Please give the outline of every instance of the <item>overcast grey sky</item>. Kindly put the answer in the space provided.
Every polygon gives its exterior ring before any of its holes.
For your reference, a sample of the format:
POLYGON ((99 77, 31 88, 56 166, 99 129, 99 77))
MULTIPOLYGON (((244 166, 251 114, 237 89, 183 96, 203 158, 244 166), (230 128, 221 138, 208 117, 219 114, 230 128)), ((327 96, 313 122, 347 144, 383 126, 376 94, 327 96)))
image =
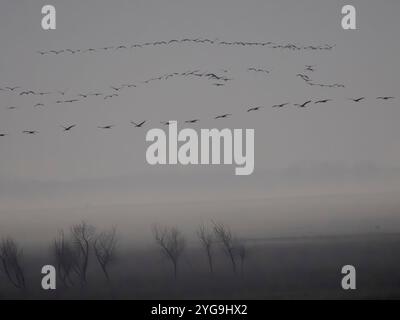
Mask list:
POLYGON ((152 83, 122 92, 119 97, 109 100, 91 98, 72 104, 56 104, 59 95, 23 96, 0 91, 0 131, 10 134, 0 140, 0 211, 21 209, 154 202, 205 201, 218 198, 241 199, 296 195, 386 192, 397 195, 400 190, 399 99, 380 103, 375 97, 382 95, 397 95, 400 81, 399 46, 399 27, 400 1, 350 1, 357 9, 357 31, 344 31, 340 26, 342 1, 298 0, 267 1, 263 0, 180 0, 119 0, 51 1, 57 11, 57 31, 41 30, 41 7, 50 1, 4 0, 0 4, 0 87, 15 86, 40 91, 68 90, 65 97, 74 98, 79 92, 111 92, 110 86, 141 81, 168 73, 198 70, 225 74, 233 79, 221 88, 204 79, 180 78, 152 83), (161 120, 183 120, 201 118, 198 128, 255 128, 255 171, 251 177, 236 177, 232 166, 153 167, 147 164, 145 158, 147 129, 158 127, 161 120), (223 41, 268 41, 306 45, 337 44, 331 51, 295 51, 256 47, 230 47, 188 44, 81 54, 39 55, 38 50, 94 48, 185 38, 217 39, 223 41), (296 76, 307 65, 316 65, 311 78, 318 83, 343 83, 347 88, 329 88, 311 87, 296 76), (291 106, 277 110, 267 107, 284 102, 297 103, 320 98, 334 99, 331 103, 315 105, 303 110, 291 106), (128 121, 149 120, 147 128, 134 129, 128 121), (247 106, 267 105, 260 113, 246 113, 247 106), (220 121, 213 120, 214 115, 227 112, 233 114, 231 119, 220 121), (248 67, 269 69, 269 74, 247 72, 248 67), (64 134, 60 125, 78 124, 69 134, 64 134), (367 100, 356 105, 347 99, 365 95, 367 100), (104 132, 97 125, 116 124, 114 129, 104 132), (21 130, 39 130, 36 136, 22 135, 21 130), (39 102, 46 104, 41 108, 32 107, 39 102))

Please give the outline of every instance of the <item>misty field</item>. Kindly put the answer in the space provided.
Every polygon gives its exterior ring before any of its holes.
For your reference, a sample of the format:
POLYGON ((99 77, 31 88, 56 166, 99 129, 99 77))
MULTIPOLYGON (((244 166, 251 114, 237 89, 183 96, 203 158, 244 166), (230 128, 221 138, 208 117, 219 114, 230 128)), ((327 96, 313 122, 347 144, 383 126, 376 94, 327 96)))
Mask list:
POLYGON ((71 273, 72 284, 66 286, 57 278, 57 290, 45 291, 41 289, 41 268, 44 264, 55 263, 50 246, 36 250, 24 250, 20 260, 25 275, 26 289, 22 290, 12 285, 2 273, 0 279, 0 299, 35 299, 338 299, 371 298, 386 299, 400 299, 400 234, 381 233, 377 232, 373 233, 348 236, 307 237, 242 239, 241 244, 246 248, 243 261, 235 251, 236 270, 232 268, 232 263, 221 242, 217 242, 212 245, 212 270, 210 267, 205 248, 199 240, 185 244, 177 262, 177 274, 175 278, 171 260, 155 242, 135 247, 116 245, 115 258, 107 267, 109 276, 108 280, 96 258, 95 250, 90 249, 87 270, 86 281, 82 284, 77 277, 71 273), (357 290, 345 291, 341 288, 341 267, 347 264, 355 265, 357 272, 357 290))

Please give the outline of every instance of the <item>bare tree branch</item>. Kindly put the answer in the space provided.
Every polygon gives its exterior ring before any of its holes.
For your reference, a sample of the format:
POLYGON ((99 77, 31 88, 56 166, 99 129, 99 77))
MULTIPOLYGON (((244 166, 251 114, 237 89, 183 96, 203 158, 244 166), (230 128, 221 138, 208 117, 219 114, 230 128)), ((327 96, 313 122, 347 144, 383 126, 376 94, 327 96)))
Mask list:
POLYGON ((63 231, 60 231, 58 237, 54 240, 53 249, 53 253, 55 258, 57 269, 58 270, 57 275, 65 287, 73 286, 72 273, 74 272, 79 275, 79 254, 71 241, 66 240, 63 231))
POLYGON ((93 246, 95 255, 98 262, 107 280, 110 281, 109 273, 108 268, 111 263, 115 261, 116 255, 116 246, 117 244, 116 229, 114 226, 110 231, 106 231, 99 234, 94 241, 93 246))
POLYGON ((164 253, 170 260, 173 265, 174 269, 174 275, 177 279, 177 272, 178 262, 185 248, 186 242, 183 236, 179 230, 175 227, 171 228, 161 228, 157 226, 153 226, 153 234, 157 244, 159 245, 164 253))
POLYGON ((0 246, 0 252, 1 268, 12 285, 19 289, 25 290, 26 288, 25 278, 23 270, 21 266, 22 249, 20 249, 17 243, 11 238, 7 238, 2 240, 0 246))
POLYGON ((206 253, 208 261, 210 272, 211 273, 213 273, 213 264, 212 247, 214 243, 214 237, 212 232, 208 231, 206 227, 205 227, 203 223, 198 229, 197 231, 197 235, 206 253))
POLYGON ((241 273, 243 276, 244 272, 244 267, 245 259, 247 258, 248 254, 247 248, 246 247, 243 242, 239 241, 237 241, 237 243, 235 245, 235 249, 240 260, 241 269, 241 273))
POLYGON ((235 256, 234 241, 233 236, 229 228, 220 223, 217 223, 213 222, 214 226, 214 231, 216 238, 221 242, 224 251, 230 260, 232 265, 233 272, 236 273, 236 265, 235 256))
POLYGON ((79 224, 71 226, 71 232, 74 242, 74 243, 78 250, 79 256, 78 254, 79 262, 76 270, 80 277, 81 285, 86 284, 87 280, 87 271, 89 260, 90 248, 94 234, 95 234, 95 228, 91 225, 89 225, 84 221, 79 224))

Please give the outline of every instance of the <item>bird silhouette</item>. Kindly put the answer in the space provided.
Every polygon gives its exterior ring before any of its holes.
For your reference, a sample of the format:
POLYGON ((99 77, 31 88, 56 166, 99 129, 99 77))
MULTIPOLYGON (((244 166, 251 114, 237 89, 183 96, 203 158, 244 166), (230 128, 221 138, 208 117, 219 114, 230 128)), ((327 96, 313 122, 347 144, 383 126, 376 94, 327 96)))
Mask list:
POLYGON ((121 86, 131 88, 132 87, 136 87, 136 85, 132 84, 124 84, 121 86))
POLYGON ((377 97, 377 99, 384 100, 394 99, 396 97, 388 96, 379 96, 381 97, 377 97))
POLYGON ((168 126, 172 123, 169 121, 161 121, 160 123, 164 125, 168 126))
POLYGON ((311 72, 315 71, 314 67, 316 66, 310 65, 306 65, 305 68, 306 71, 311 71, 311 72))
POLYGON ((198 119, 194 119, 190 120, 186 120, 185 123, 196 123, 200 120, 198 119))
POLYGON ((15 87, 4 87, 7 89, 11 91, 13 91, 21 87, 17 86, 15 87))
POLYGON ((77 126, 75 125, 71 125, 66 127, 62 126, 62 127, 64 130, 64 132, 68 132, 69 131, 73 128, 77 126))
POLYGON ((112 95, 108 95, 103 98, 106 99, 112 98, 118 96, 118 94, 110 94, 112 95))
POLYGON ((111 86, 109 87, 116 91, 120 91, 123 87, 115 87, 111 86))
POLYGON ((42 103, 38 103, 34 105, 35 108, 38 107, 44 106, 44 104, 42 103))
POLYGON ((281 104, 273 105, 272 108, 281 108, 289 104, 290 103, 283 103, 281 104))
POLYGON ((314 104, 321 103, 325 103, 333 100, 329 99, 323 99, 321 100, 315 101, 314 104))
POLYGON ((58 50, 60 51, 52 50, 50 51, 48 51, 57 55, 65 51, 63 50, 58 50))
POLYGON ((71 100, 67 100, 63 101, 66 103, 70 103, 77 102, 80 100, 76 99, 69 99, 71 100))
POLYGON ((354 102, 359 102, 365 99, 365 97, 362 97, 358 98, 352 98, 348 100, 350 100, 354 102))
POLYGON ((0 137, 4 137, 8 135, 5 133, 0 133, 0 137))
POLYGON ((34 135, 38 133, 38 131, 34 130, 27 130, 23 131, 23 133, 31 135, 34 135))
POLYGON ((143 121, 139 123, 137 123, 133 121, 131 121, 131 125, 132 124, 137 128, 139 128, 143 126, 146 122, 146 120, 143 121))
POLYGON ((215 119, 219 119, 226 118, 232 115, 233 114, 222 114, 224 115, 219 115, 214 118, 215 119))
POLYGON ((110 129, 114 127, 114 125, 107 125, 105 126, 100 126, 97 128, 104 129, 110 129))
POLYGON ((307 101, 302 104, 293 104, 296 106, 303 108, 307 106, 307 104, 311 103, 312 101, 313 100, 309 100, 307 101))
POLYGON ((28 91, 23 91, 19 93, 20 96, 25 95, 31 95, 29 94, 35 95, 36 93, 34 91, 30 90, 28 91))
POLYGON ((14 106, 10 106, 6 108, 9 110, 14 110, 17 108, 14 106))
POLYGON ((247 112, 256 111, 260 110, 261 106, 257 107, 250 107, 248 110, 247 108, 247 112))

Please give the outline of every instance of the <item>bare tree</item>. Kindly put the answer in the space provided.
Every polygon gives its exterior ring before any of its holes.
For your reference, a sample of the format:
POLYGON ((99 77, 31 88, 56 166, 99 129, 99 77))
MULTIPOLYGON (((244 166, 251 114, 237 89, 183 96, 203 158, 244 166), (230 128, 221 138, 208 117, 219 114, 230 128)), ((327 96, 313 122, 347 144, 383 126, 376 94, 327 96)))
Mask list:
POLYGON ((24 273, 21 265, 22 249, 20 249, 17 243, 11 238, 7 238, 2 240, 0 246, 0 258, 3 271, 10 282, 14 286, 19 289, 25 290, 26 286, 24 273))
POLYGON ((90 249, 93 237, 95 233, 95 228, 91 225, 89 225, 84 221, 79 224, 71 226, 71 232, 78 254, 78 259, 79 261, 77 267, 77 272, 80 278, 81 284, 82 285, 86 284, 87 280, 87 271, 89 259, 90 249))
POLYGON ((153 232, 156 242, 161 248, 164 253, 170 260, 173 265, 174 269, 174 275, 177 279, 177 272, 178 262, 185 248, 186 243, 184 238, 180 231, 176 227, 170 228, 161 228, 157 226, 153 226, 153 232))
POLYGON ((59 235, 54 241, 53 248, 53 252, 58 272, 57 271, 57 275, 65 287, 73 286, 72 274, 73 272, 79 274, 79 254, 76 247, 74 246, 72 242, 65 239, 64 232, 60 231, 59 235))
POLYGON ((208 261, 210 272, 211 273, 213 273, 213 264, 212 247, 214 243, 214 237, 212 232, 208 231, 206 227, 205 227, 203 223, 198 229, 197 231, 197 235, 206 253, 208 261))
POLYGON ((213 222, 214 226, 214 232, 216 237, 221 243, 224 251, 230 260, 232 265, 233 271, 235 274, 236 272, 236 266, 235 255, 234 240, 233 236, 229 228, 220 223, 217 223, 213 222))
POLYGON ((244 266, 245 260, 247 257, 247 249, 245 245, 241 242, 238 242, 235 247, 238 257, 239 255, 240 263, 241 273, 243 276, 244 272, 244 266))
POLYGON ((116 229, 114 226, 111 230, 102 232, 98 235, 94 241, 93 246, 95 255, 98 262, 107 280, 110 281, 109 273, 108 268, 111 263, 115 261, 117 240, 116 233, 116 229))

